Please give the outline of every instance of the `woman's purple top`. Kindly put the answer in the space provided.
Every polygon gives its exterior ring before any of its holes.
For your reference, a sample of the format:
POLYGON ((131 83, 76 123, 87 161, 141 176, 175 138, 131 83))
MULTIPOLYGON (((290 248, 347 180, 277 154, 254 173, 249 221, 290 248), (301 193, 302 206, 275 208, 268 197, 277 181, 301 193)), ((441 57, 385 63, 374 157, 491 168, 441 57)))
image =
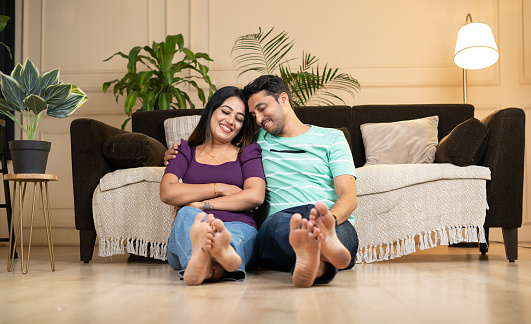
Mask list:
MULTIPOLYGON (((245 180, 252 177, 259 177, 265 181, 265 177, 262 165, 261 154, 261 148, 257 143, 253 143, 242 150, 238 155, 236 160, 224 163, 220 165, 211 165, 198 163, 195 158, 196 154, 196 146, 190 146, 186 140, 181 140, 176 158, 170 161, 164 173, 171 173, 175 175, 185 183, 192 184, 219 183, 223 183, 237 186, 243 189, 243 185, 245 180)), ((251 212, 234 212, 219 210, 208 210, 207 213, 211 213, 217 218, 225 222, 239 221, 255 227, 257 227, 251 212)))

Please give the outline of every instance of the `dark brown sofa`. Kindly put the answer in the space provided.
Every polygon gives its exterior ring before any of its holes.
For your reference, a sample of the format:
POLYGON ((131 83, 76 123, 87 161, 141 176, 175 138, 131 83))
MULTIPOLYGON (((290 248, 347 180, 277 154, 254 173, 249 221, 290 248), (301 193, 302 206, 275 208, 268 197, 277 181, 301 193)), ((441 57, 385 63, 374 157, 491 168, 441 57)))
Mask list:
MULTIPOLYGON (((496 111, 481 121, 487 126, 488 136, 485 153, 478 164, 489 167, 491 171, 491 180, 487 182, 487 198, 489 209, 486 214, 485 227, 488 242, 488 229, 494 227, 502 227, 507 259, 514 262, 517 258, 517 231, 522 223, 523 178, 524 166, 525 118, 523 110, 518 108, 507 108, 496 111)), ((319 107, 296 107, 295 112, 304 123, 326 127, 347 128, 351 137, 352 153, 357 167, 365 165, 365 153, 360 129, 360 125, 367 123, 400 121, 431 116, 435 115, 439 116, 438 134, 440 140, 448 134, 459 124, 474 117, 474 106, 465 104, 418 104, 414 105, 374 105, 319 107)), ((96 236, 92 212, 92 195, 101 178, 107 173, 117 169, 102 155, 102 145, 109 137, 126 132, 92 119, 76 119, 71 124, 71 148, 76 227, 80 233, 80 259, 88 263, 92 258, 96 236)), ((164 119, 180 116, 201 114, 202 110, 168 110, 164 111, 136 112, 132 119, 132 132, 143 133, 165 144, 164 119)), ((480 244, 481 253, 487 253, 487 244, 480 244)))

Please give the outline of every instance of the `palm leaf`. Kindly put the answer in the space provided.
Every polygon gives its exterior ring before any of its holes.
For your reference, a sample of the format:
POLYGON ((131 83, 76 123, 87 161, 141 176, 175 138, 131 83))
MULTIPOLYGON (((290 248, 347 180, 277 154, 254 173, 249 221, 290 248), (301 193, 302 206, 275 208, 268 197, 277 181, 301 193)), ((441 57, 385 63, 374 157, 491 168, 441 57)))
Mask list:
POLYGON ((239 76, 247 72, 254 71, 264 74, 272 74, 278 69, 281 64, 286 62, 285 57, 288 52, 293 48, 294 41, 290 40, 286 31, 284 31, 275 36, 270 36, 274 28, 271 28, 265 35, 259 27, 259 32, 254 34, 250 34, 239 37, 236 41, 232 49, 231 54, 235 52, 244 52, 234 57, 233 62, 240 71, 239 76))
POLYGON ((350 75, 345 73, 338 73, 338 69, 328 68, 327 64, 321 70, 318 64, 314 67, 318 60, 310 54, 303 55, 302 63, 297 72, 292 72, 288 64, 280 67, 281 77, 288 85, 292 93, 293 101, 296 106, 303 106, 315 104, 322 105, 335 105, 338 101, 345 104, 344 100, 335 93, 338 91, 346 92, 352 96, 359 91, 360 87, 359 82, 350 75))

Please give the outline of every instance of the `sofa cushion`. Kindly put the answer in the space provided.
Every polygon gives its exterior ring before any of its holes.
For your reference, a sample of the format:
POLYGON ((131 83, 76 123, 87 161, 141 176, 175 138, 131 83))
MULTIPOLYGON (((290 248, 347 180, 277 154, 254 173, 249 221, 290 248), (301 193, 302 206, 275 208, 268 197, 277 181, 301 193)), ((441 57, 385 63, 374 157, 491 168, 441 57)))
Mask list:
POLYGON ((180 143, 181 139, 187 140, 197 125, 201 117, 200 115, 195 115, 191 116, 184 116, 165 119, 164 124, 165 133, 167 148, 171 147, 175 143, 180 143))
POLYGON ((163 166, 164 160, 164 153, 166 149, 164 145, 158 141, 144 134, 138 133, 123 133, 112 136, 102 143, 102 153, 106 160, 117 169, 133 168, 147 166, 163 166))
POLYGON ((346 139, 350 149, 352 150, 351 136, 349 130, 345 127, 341 127, 339 128, 335 128, 343 132, 344 135, 346 139))
POLYGON ((477 165, 484 155, 487 144, 488 129, 482 122, 475 118, 471 118, 458 125, 445 137, 439 142, 436 154, 436 162, 443 163, 451 163, 458 166, 462 166, 477 165))
POLYGON ((417 119, 386 123, 368 123, 360 126, 366 155, 366 165, 387 164, 406 164, 429 163, 434 162, 438 139, 438 116, 433 116, 417 119))

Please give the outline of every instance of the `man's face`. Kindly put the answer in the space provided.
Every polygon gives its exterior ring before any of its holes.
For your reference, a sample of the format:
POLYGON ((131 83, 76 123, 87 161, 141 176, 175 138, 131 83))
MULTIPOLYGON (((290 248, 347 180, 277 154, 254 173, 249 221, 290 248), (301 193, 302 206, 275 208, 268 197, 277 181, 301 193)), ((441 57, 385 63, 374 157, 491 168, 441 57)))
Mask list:
POLYGON ((254 117, 258 125, 273 135, 281 135, 284 127, 285 117, 285 112, 281 103, 283 99, 286 100, 287 96, 284 92, 279 97, 279 102, 272 96, 266 94, 265 90, 254 94, 249 98, 248 102, 250 114, 254 117))

